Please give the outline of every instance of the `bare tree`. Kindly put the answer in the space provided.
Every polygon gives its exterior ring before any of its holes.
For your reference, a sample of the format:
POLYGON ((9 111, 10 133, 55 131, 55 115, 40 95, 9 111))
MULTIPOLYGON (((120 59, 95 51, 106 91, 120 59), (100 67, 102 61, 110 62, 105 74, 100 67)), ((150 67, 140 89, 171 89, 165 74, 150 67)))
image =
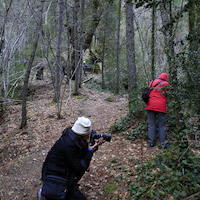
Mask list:
POLYGON ((79 94, 79 85, 80 71, 79 73, 80 68, 79 64, 79 60, 78 41, 78 13, 79 0, 75 0, 74 3, 74 40, 75 56, 75 71, 76 69, 75 76, 75 87, 74 92, 75 90, 75 94, 79 94))
POLYGON ((62 42, 63 28, 63 16, 64 0, 58 0, 59 20, 58 18, 58 31, 57 42, 56 59, 55 76, 55 86, 54 95, 54 99, 57 103, 57 115, 60 120, 61 109, 60 100, 61 80, 61 73, 62 69, 61 62, 62 42))
POLYGON ((70 47, 70 34, 69 19, 69 13, 68 9, 67 0, 65 0, 66 14, 66 18, 67 34, 67 75, 68 81, 71 77, 71 69, 70 56, 71 52, 70 47))
POLYGON ((155 77, 155 14, 156 10, 155 3, 151 6, 153 6, 152 9, 152 35, 151 50, 151 77, 153 81, 155 77))
POLYGON ((134 22, 133 16, 134 18, 133 7, 133 3, 131 2, 125 1, 126 5, 125 3, 126 22, 126 37, 127 55, 127 66, 128 80, 128 84, 129 102, 129 107, 134 100, 134 98, 133 93, 136 88, 136 73, 135 56, 135 52, 134 33, 134 27, 133 20, 134 22))
MULTIPOLYGON (((5 46, 5 29, 8 17, 9 12, 12 4, 13 0, 11 0, 8 5, 8 6, 6 5, 4 18, 3 21, 3 23, 0 28, 0 54, 2 57, 2 59, 1 64, 3 63, 3 60, 5 60, 3 55, 2 54, 3 50, 5 46)), ((3 89, 6 94, 7 92, 5 86, 5 74, 4 76, 5 71, 5 67, 3 65, 0 65, 0 74, 2 74, 1 80, 0 91, 0 97, 2 97, 3 89)))
POLYGON ((40 17, 36 33, 36 37, 32 52, 28 65, 28 66, 25 77, 24 82, 23 91, 22 108, 22 116, 21 127, 19 128, 23 128, 27 123, 27 119, 26 114, 27 114, 26 105, 27 97, 28 85, 29 77, 31 70, 35 55, 37 48, 38 43, 40 35, 40 31, 43 19, 42 16, 43 14, 44 0, 41 0, 41 2, 40 17))
POLYGON ((9 4, 8 5, 7 7, 6 5, 6 10, 4 18, 4 21, 2 26, 0 30, 0 54, 1 54, 4 44, 4 40, 5 30, 5 26, 7 22, 8 14, 12 4, 13 0, 10 0, 9 4))
POLYGON ((116 55, 117 59, 116 63, 117 73, 117 82, 116 91, 117 95, 119 93, 119 89, 120 75, 120 69, 119 60, 119 56, 120 40, 120 31, 121 15, 121 0, 119 0, 119 4, 118 17, 118 25, 117 40, 117 57, 116 55))
POLYGON ((81 23, 80 27, 81 27, 80 33, 81 31, 80 40, 80 46, 79 44, 80 48, 80 81, 79 86, 81 89, 82 77, 82 70, 83 66, 82 68, 83 64, 82 66, 83 56, 83 50, 84 52, 83 47, 83 40, 84 26, 84 22, 83 24, 84 20, 84 16, 85 12, 84 14, 85 6, 85 0, 80 1, 82 2, 81 5, 81 23))

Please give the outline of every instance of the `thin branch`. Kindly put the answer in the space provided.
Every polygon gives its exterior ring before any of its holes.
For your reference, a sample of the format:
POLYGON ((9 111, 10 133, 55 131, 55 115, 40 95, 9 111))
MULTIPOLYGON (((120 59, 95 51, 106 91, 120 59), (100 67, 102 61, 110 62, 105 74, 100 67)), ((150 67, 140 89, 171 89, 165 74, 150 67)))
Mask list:
POLYGON ((196 193, 182 200, 187 200, 191 199, 196 196, 199 195, 200 195, 200 192, 196 193))

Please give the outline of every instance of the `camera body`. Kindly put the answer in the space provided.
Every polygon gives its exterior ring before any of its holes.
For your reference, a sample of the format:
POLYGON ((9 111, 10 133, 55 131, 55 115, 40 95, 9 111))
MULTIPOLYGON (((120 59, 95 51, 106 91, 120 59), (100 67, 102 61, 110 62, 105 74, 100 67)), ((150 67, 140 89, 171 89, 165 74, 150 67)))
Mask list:
POLYGON ((105 139, 103 140, 110 142, 111 140, 111 135, 109 134, 104 134, 98 133, 93 130, 92 131, 90 137, 90 145, 94 145, 95 143, 95 139, 97 139, 97 140, 102 137, 105 139))

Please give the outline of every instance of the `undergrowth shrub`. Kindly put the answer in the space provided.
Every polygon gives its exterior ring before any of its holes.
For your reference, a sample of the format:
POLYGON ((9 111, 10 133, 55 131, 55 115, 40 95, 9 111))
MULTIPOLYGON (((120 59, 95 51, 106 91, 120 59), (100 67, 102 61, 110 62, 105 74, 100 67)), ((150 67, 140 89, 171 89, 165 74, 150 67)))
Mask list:
MULTIPOLYGON (((129 163, 135 165, 139 165, 136 169, 124 177, 128 185, 127 191, 128 190, 133 200, 145 199, 157 200, 164 199, 162 200, 172 199, 176 200, 183 199, 190 199, 195 200, 200 199, 200 156, 198 156, 200 151, 199 138, 200 140, 200 128, 198 116, 195 119, 195 115, 187 108, 188 103, 184 96, 179 95, 182 100, 182 109, 180 112, 181 117, 177 126, 174 114, 174 105, 173 98, 169 98, 168 102, 167 125, 168 138, 171 146, 165 150, 160 151, 153 160, 143 164, 141 161, 135 161, 135 163, 129 163)), ((142 138, 148 141, 148 124, 147 115, 145 110, 145 106, 140 97, 139 91, 138 94, 134 94, 136 98, 128 114, 120 120, 114 123, 110 130, 112 133, 123 133, 126 137, 132 141, 142 138)))
POLYGON ((190 150, 183 154, 182 144, 181 146, 178 142, 174 147, 164 151, 161 151, 152 161, 148 163, 140 164, 136 169, 136 171, 130 173, 131 176, 127 177, 126 179, 129 186, 128 190, 131 195, 134 199, 150 199, 154 200, 167 199, 183 199, 190 196, 190 199, 199 199, 200 195, 200 156, 196 156, 190 150), (135 180, 131 180, 133 175, 135 175, 135 180))
POLYGON ((147 116, 145 108, 146 108, 146 104, 143 101, 141 97, 142 92, 144 88, 145 87, 141 87, 137 89, 139 90, 134 91, 133 94, 134 98, 133 102, 130 106, 130 107, 129 111, 125 117, 121 118, 121 120, 117 121, 111 126, 110 131, 110 132, 115 133, 123 132, 126 137, 132 141, 141 137, 146 139, 148 134, 147 133, 147 116))

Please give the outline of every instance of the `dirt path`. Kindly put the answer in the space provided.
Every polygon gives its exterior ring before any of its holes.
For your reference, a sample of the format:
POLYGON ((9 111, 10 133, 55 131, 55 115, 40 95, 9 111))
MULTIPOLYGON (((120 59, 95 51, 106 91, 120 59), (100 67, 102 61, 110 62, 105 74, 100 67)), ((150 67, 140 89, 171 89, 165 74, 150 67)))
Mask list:
MULTIPOLYGON (((90 89, 83 87, 81 90, 81 98, 73 97, 69 101, 66 114, 63 113, 63 117, 60 121, 56 117, 56 113, 55 104, 51 103, 53 96, 53 88, 51 84, 45 81, 37 82, 34 96, 29 101, 33 104, 28 104, 28 126, 22 130, 18 130, 21 120, 21 105, 14 105, 10 107, 5 114, 4 118, 4 122, 1 122, 0 133, 0 199, 5 200, 37 200, 37 190, 42 186, 40 181, 42 164, 45 158, 47 153, 56 140, 60 137, 62 130, 68 126, 72 126, 79 116, 89 117, 92 123, 92 128, 98 132, 106 134, 111 126, 114 122, 127 114, 127 107, 128 103, 126 97, 116 96, 114 102, 105 101, 112 93, 100 92, 94 89, 90 89), (48 113, 52 113, 53 117, 49 117, 48 113)), ((154 152, 150 151, 147 147, 145 141, 143 144, 131 143, 121 135, 112 135, 112 141, 103 144, 93 157, 90 167, 91 170, 84 175, 80 182, 80 187, 86 196, 88 200, 97 199, 102 200, 107 199, 115 199, 119 194, 123 199, 127 199, 128 194, 123 181, 118 182, 117 177, 124 173, 131 172, 135 166, 129 167, 127 165, 131 162, 131 158, 138 159, 151 156, 154 152), (115 183, 117 188, 112 197, 105 191, 105 186, 111 183, 115 183), (141 144, 142 146, 142 155, 141 152, 141 144)), ((66 93, 65 100, 68 98, 68 93, 66 93)), ((157 151, 156 147, 153 151, 157 151)))

